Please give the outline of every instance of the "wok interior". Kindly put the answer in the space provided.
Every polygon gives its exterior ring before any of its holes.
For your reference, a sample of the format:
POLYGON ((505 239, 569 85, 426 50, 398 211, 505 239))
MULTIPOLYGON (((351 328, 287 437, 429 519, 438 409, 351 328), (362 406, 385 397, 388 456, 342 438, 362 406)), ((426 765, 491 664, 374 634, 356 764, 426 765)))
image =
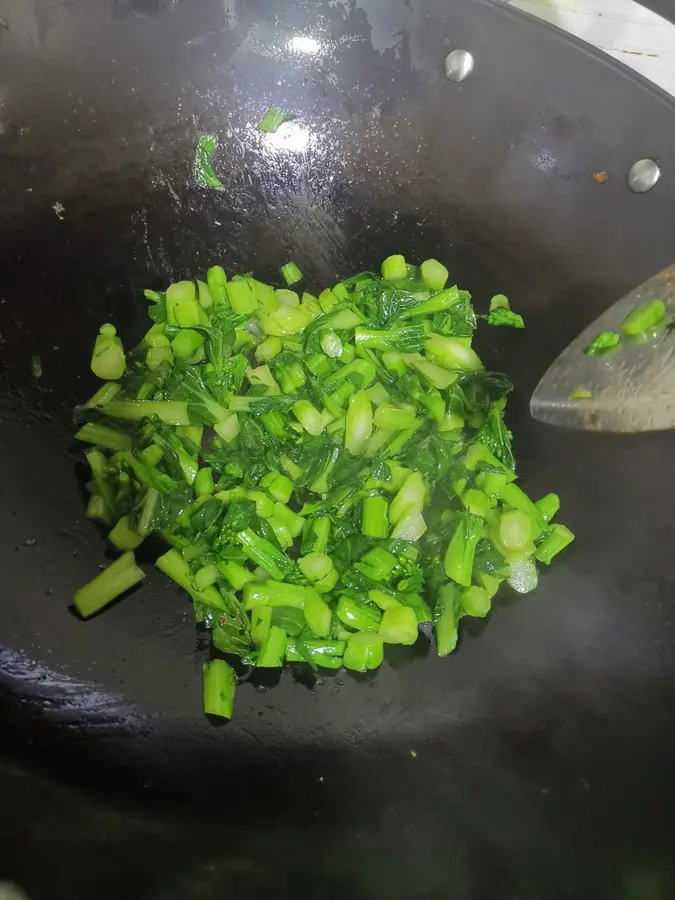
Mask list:
MULTIPOLYGON (((215 867, 204 880, 245 879, 232 860, 256 869, 245 842, 256 833, 268 873, 276 864, 288 893, 301 867, 292 854, 295 838, 317 852, 308 880, 333 867, 346 881, 420 893, 412 872, 425 867, 427 893, 455 878, 471 897, 505 879, 515 889, 532 846, 543 867, 537 883, 609 884, 622 840, 632 847, 629 868, 658 856, 669 833, 665 809, 646 826, 638 810, 672 790, 670 603, 673 481, 667 476, 675 448, 670 434, 623 438, 551 431, 528 420, 526 403, 539 375, 576 332, 618 296, 669 261, 675 205, 668 177, 651 194, 637 199, 623 187, 623 173, 632 160, 674 146, 675 116, 662 97, 540 26, 486 3, 330 5, 152 4, 146 1, 50 11, 36 4, 40 53, 18 39, 6 51, 8 131, 4 134, 2 337, 3 470, 0 527, 5 593, 0 615, 6 756, 47 769, 95 794, 141 806, 189 801, 204 819, 215 787, 242 830, 227 852, 197 830, 161 838, 182 844, 174 869, 208 858, 215 867), (432 652, 385 668, 374 681, 329 677, 311 691, 287 675, 273 692, 240 689, 236 721, 215 731, 201 716, 194 624, 184 597, 158 577, 95 620, 82 624, 67 612, 73 590, 104 562, 105 544, 83 513, 69 409, 92 390, 87 358, 99 324, 113 320, 130 346, 146 325, 142 289, 201 274, 213 262, 269 280, 291 258, 317 289, 379 262, 394 251, 413 261, 436 256, 484 311, 491 294, 504 291, 527 322, 525 332, 478 333, 477 346, 489 366, 509 373, 517 386, 508 414, 523 483, 534 496, 556 489, 578 544, 545 575, 535 596, 500 603, 487 628, 466 633, 456 657, 438 661, 432 652), (199 190, 190 178, 194 143, 198 133, 218 134, 217 166, 225 191, 199 190), (443 57, 455 45, 472 48, 478 65, 469 81, 455 86, 443 78, 443 57), (283 136, 264 137, 252 127, 270 105, 294 110, 299 116, 283 136), (321 49, 313 56, 289 49, 294 39, 311 33, 321 49), (591 864, 582 862, 584 839, 592 833, 599 843, 591 864), (32 355, 42 358, 44 373, 38 383, 29 375, 32 355), (590 176, 600 169, 612 175, 601 187, 590 176)), ((146 822, 115 819, 147 841, 146 822)), ((89 813, 79 807, 72 820, 86 831, 89 813)))

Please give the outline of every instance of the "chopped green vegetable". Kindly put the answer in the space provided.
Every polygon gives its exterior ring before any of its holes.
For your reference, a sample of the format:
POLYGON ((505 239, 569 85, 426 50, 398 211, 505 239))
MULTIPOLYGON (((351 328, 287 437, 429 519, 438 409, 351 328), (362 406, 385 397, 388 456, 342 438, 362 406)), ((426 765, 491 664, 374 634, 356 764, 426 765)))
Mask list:
POLYGON ((434 259, 429 259, 420 264, 420 273, 423 283, 430 289, 437 292, 443 291, 449 275, 448 269, 441 263, 434 259))
POLYGON ((383 638, 379 635, 365 632, 356 632, 350 636, 344 654, 344 664, 346 668, 362 672, 378 668, 382 664, 384 656, 383 638))
POLYGON ((590 389, 579 387, 581 388, 575 388, 570 394, 570 399, 575 400, 583 400, 590 399, 594 396, 590 389))
POLYGON ((619 346, 621 339, 620 333, 609 331, 602 331, 594 338, 590 345, 586 348, 585 353, 590 356, 599 356, 604 354, 619 346))
MULTIPOLYGON (((85 452, 90 471, 87 516, 105 525, 120 558, 75 595, 82 616, 92 615, 143 577, 132 554, 146 537, 157 536, 168 544, 155 566, 188 593, 197 623, 209 631, 213 649, 265 669, 290 663, 367 672, 382 665, 385 645, 416 643, 419 624, 433 622, 439 656, 455 650, 462 616, 486 616, 502 583, 522 593, 536 588, 539 562, 546 565, 574 539, 571 531, 553 522, 560 504, 554 493, 533 503, 518 482, 504 410, 511 383, 502 375, 486 370, 474 346, 475 316, 468 293, 447 285, 448 271, 438 260, 428 259, 418 268, 396 254, 382 263, 382 277, 365 271, 315 294, 288 289, 303 276, 292 262, 281 268, 287 287, 277 290, 246 273, 227 277, 222 266, 211 266, 204 279, 177 281, 162 291, 146 291, 152 324, 139 345, 126 355, 113 325, 104 324, 96 340, 91 367, 105 382, 78 412, 77 440, 89 445, 85 452)), ((232 717, 236 673, 217 657, 204 667, 204 707, 208 714, 232 717)), ((490 316, 513 316, 505 296, 492 298, 490 316)))
POLYGON ((523 330, 525 326, 522 316, 508 309, 502 307, 498 307, 490 311, 488 318, 488 324, 494 326, 508 326, 523 330))
POLYGON ((665 306, 662 300, 653 300, 641 303, 629 313, 624 319, 621 325, 621 331, 628 336, 636 336, 645 331, 654 327, 664 320, 666 314, 665 306))
POLYGON ((500 309, 511 310, 510 303, 505 294, 497 294, 490 299, 489 312, 492 313, 500 309))
POLYGON ((135 550, 143 541, 143 536, 138 533, 131 525, 129 516, 123 516, 109 533, 108 537, 110 541, 114 546, 123 551, 135 550))
POLYGON ((286 283, 289 287, 302 280, 303 276, 302 273, 296 263, 291 261, 280 268, 281 273, 286 283))
POLYGON ((91 581, 76 591, 74 597, 74 603, 77 610, 83 618, 87 618, 98 612, 105 606, 135 585, 145 577, 145 573, 137 566, 133 552, 129 551, 124 553, 91 581))
POLYGON ((202 187, 224 190, 224 185, 216 174, 213 162, 213 157, 218 145, 218 141, 216 137, 212 135, 200 135, 197 140, 195 152, 194 167, 194 174, 197 184, 202 187))
POLYGON ((204 663, 203 669, 203 704, 205 713, 216 716, 231 719, 233 715, 234 698, 237 680, 236 674, 230 665, 225 660, 215 659, 204 663))
POLYGON ((123 345, 117 334, 115 327, 110 324, 106 324, 101 327, 95 342, 91 360, 91 369, 96 376, 104 380, 113 381, 122 377, 126 368, 126 362, 123 345))
POLYGON ((378 630, 379 635, 385 643, 412 645, 417 640, 418 634, 417 618, 414 610, 405 606, 392 606, 384 611, 378 630))
POLYGON ((43 366, 41 357, 38 355, 34 355, 31 360, 31 373, 34 378, 38 379, 42 376, 43 372, 43 366))
POLYGON ((535 558, 541 562, 548 565, 556 555, 566 547, 574 540, 575 536, 570 530, 563 525, 554 524, 551 529, 541 542, 535 552, 535 558))
POLYGON ((278 109, 269 108, 257 125, 258 130, 267 133, 274 133, 278 130, 280 126, 287 122, 294 120, 297 116, 292 113, 278 109))

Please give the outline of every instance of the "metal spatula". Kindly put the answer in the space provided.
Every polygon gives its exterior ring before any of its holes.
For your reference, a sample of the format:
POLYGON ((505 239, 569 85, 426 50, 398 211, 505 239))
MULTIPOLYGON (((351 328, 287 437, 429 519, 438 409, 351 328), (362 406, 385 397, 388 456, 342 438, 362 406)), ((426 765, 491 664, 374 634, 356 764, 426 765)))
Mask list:
POLYGON ((618 348, 603 356, 589 356, 584 352, 601 331, 619 332, 625 317, 641 303, 659 299, 664 302, 668 316, 675 316, 675 264, 648 280, 618 301, 572 342, 550 367, 539 383, 531 399, 530 409, 534 419, 564 427, 598 431, 631 432, 669 429, 675 427, 675 333, 665 327, 655 336, 643 343, 624 340, 618 348), (590 395, 583 399, 571 399, 581 392, 590 395))

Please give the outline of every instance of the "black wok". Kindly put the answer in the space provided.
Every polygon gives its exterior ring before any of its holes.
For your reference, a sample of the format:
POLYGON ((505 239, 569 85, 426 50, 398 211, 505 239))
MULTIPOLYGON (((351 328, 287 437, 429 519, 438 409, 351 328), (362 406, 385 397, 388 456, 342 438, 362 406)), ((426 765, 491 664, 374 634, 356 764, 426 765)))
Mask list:
POLYGON ((548 430, 527 416, 528 395, 548 363, 580 329, 623 292, 673 260, 675 182, 667 163, 675 143, 675 104, 664 94, 587 47, 503 6, 477 0, 364 0, 360 3, 220 0, 97 0, 63 3, 17 0, 1 10, 11 27, 0 35, 1 420, 0 603, 0 876, 21 884, 32 898, 232 896, 426 898, 663 898, 673 896, 675 753, 674 479, 675 437, 671 434, 615 438, 548 430), (139 335, 146 313, 140 290, 200 272, 215 261, 269 278, 291 257, 317 286, 375 264, 390 252, 439 257, 480 303, 497 290, 507 293, 530 327, 481 346, 490 366, 510 372, 518 386, 509 413, 524 482, 534 494, 557 489, 578 543, 543 579, 535 596, 502 600, 485 630, 466 632, 456 656, 396 658, 369 681, 338 675, 310 687, 287 674, 273 691, 239 688, 235 721, 215 729, 200 713, 201 656, 186 599, 160 576, 88 624, 68 613, 72 592, 105 560, 105 545, 85 516, 71 433, 71 406, 90 391, 87 369, 91 339, 101 321, 115 321, 128 341, 139 335), (227 188, 221 194, 196 188, 190 176, 195 138, 206 131, 220 136, 216 165, 227 188), (300 118, 293 142, 273 147, 252 127, 270 105, 294 110, 300 118), (623 183, 629 165, 642 157, 661 158, 665 174, 652 192, 634 196, 623 183), (443 58, 454 47, 473 51, 476 69, 462 85, 445 80, 443 58), (37 383, 30 373, 32 355, 40 355, 45 373, 37 383), (297 36, 314 38, 316 53, 299 50, 297 36), (611 175, 601 186, 591 176, 598 170, 611 175))

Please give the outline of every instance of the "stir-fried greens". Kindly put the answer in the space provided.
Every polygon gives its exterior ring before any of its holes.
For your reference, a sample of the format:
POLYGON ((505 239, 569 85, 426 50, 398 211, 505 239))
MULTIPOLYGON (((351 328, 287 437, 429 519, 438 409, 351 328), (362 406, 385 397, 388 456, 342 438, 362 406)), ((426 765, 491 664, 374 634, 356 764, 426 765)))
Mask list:
MULTIPOLYGON (((210 269, 205 280, 175 282, 165 292, 145 291, 153 327, 127 356, 113 325, 102 325, 93 350, 92 369, 105 383, 78 412, 82 424, 75 438, 93 446, 85 454, 91 470, 88 516, 110 527, 109 540, 122 556, 74 596, 82 617, 93 615, 144 577, 133 552, 149 534, 160 534, 168 546, 155 565, 190 594, 197 622, 210 629, 215 658, 204 667, 204 706, 207 713, 231 717, 236 676, 222 655, 236 654, 245 664, 269 669, 290 662, 364 672, 382 665, 385 644, 414 644, 420 623, 433 622, 439 656, 454 650, 462 616, 486 616, 502 582, 523 593, 537 585, 537 562, 547 564, 574 539, 568 528, 552 522, 560 504, 555 493, 533 502, 517 484, 510 434, 502 416, 511 384, 504 375, 487 371, 472 346, 476 318, 469 293, 447 285, 448 270, 434 259, 412 267, 399 255, 384 260, 381 276, 363 272, 315 295, 286 288, 277 290, 247 274, 228 279, 220 265, 210 269)), ((523 325, 501 294, 490 305, 495 324, 523 325)), ((303 280, 297 265, 290 263, 281 270, 289 287, 303 280)))

